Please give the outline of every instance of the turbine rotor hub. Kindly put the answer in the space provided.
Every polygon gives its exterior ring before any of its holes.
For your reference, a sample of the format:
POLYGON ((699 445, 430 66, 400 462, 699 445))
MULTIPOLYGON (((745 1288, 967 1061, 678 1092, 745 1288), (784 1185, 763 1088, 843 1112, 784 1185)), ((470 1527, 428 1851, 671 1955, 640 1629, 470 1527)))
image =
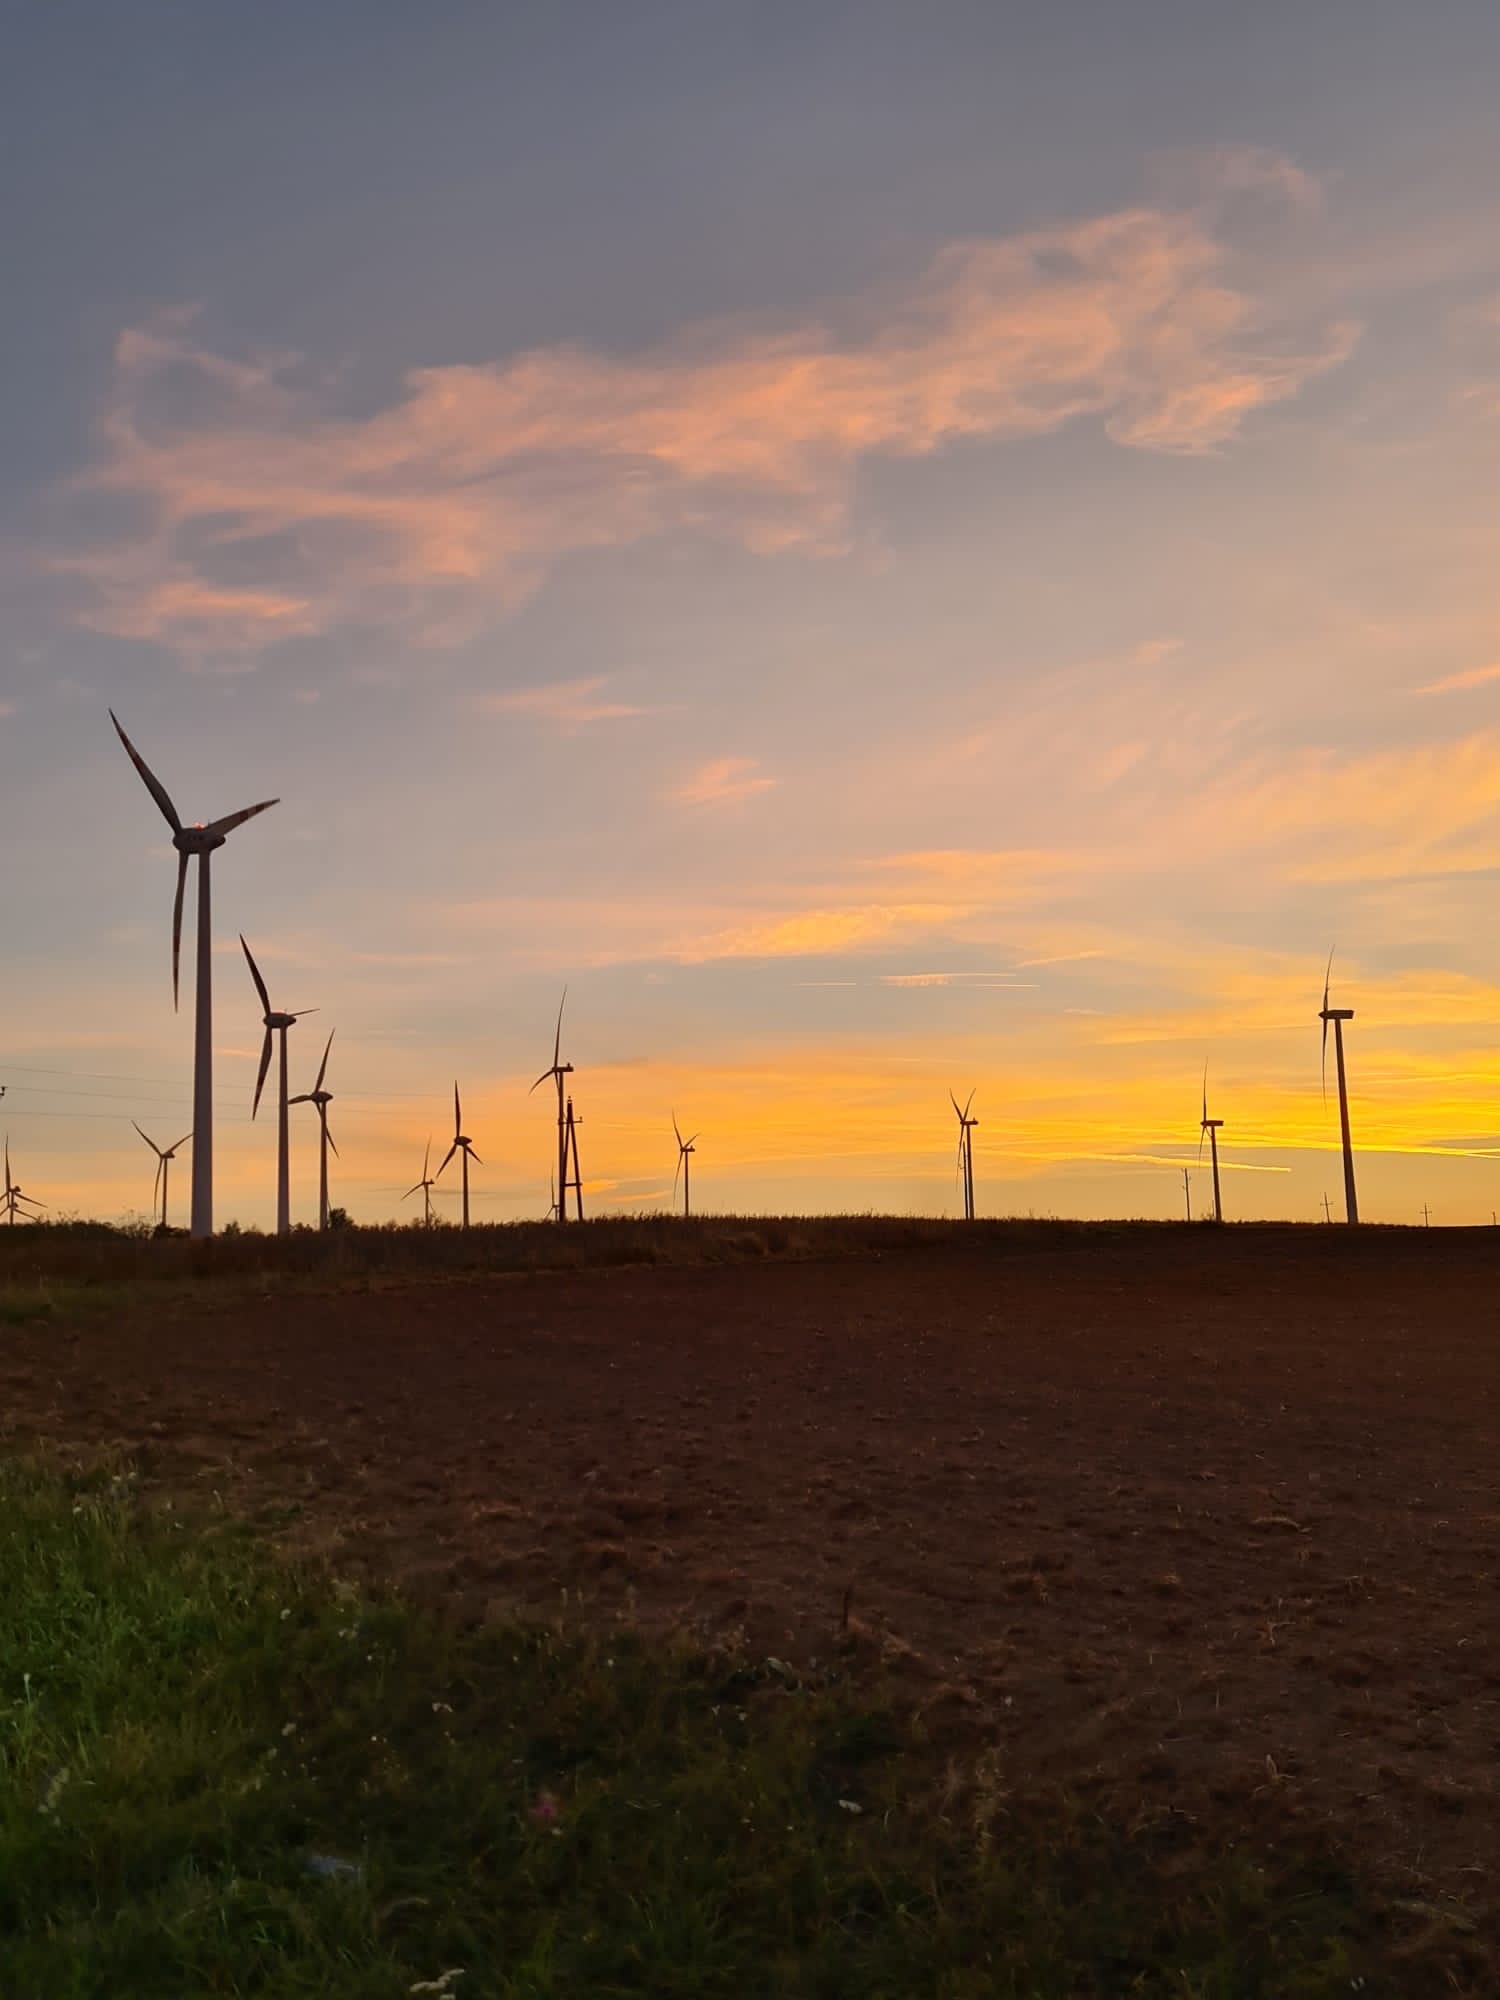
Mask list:
POLYGON ((225 844, 225 835, 212 833, 206 826, 196 825, 184 827, 173 835, 173 846, 184 855, 203 855, 209 853, 225 844))

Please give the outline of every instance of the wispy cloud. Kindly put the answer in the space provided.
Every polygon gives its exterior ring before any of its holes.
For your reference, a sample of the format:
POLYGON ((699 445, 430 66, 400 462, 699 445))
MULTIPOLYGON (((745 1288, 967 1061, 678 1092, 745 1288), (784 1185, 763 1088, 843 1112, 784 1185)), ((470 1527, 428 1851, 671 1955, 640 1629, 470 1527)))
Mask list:
POLYGON ((387 407, 353 415, 340 409, 337 381, 316 379, 296 356, 225 356, 198 338, 191 314, 177 313, 121 335, 101 431, 101 457, 75 490, 125 509, 131 528, 57 551, 52 564, 86 586, 78 616, 100 630, 165 641, 188 653, 241 652, 340 625, 398 620, 433 643, 464 635, 525 598, 563 556, 673 532, 717 535, 759 552, 835 553, 847 546, 855 469, 867 456, 921 457, 956 441, 1033 437, 1092 416, 1119 445, 1172 453, 1208 453, 1232 441, 1252 414, 1289 397, 1349 355, 1356 335, 1348 324, 1286 325, 1271 303, 1231 284, 1209 209, 1141 206, 1015 236, 951 242, 909 283, 832 304, 823 316, 784 323, 712 322, 631 358, 560 344, 490 363, 419 366, 387 407))
POLYGON ((760 773, 756 760, 740 757, 728 757, 710 761, 701 767, 671 793, 671 797, 679 803, 696 806, 707 806, 739 803, 775 787, 777 779, 760 773))
POLYGON ((1475 668, 1452 675, 1418 688, 1416 692, 1423 695, 1433 695, 1467 690, 1500 680, 1500 660, 1488 665, 1475 668))
POLYGON ((485 694, 478 697, 478 705, 488 713, 515 715, 569 731, 597 722, 637 717, 646 712, 641 706, 599 699, 601 690, 607 686, 608 676, 592 676, 554 683, 485 694))

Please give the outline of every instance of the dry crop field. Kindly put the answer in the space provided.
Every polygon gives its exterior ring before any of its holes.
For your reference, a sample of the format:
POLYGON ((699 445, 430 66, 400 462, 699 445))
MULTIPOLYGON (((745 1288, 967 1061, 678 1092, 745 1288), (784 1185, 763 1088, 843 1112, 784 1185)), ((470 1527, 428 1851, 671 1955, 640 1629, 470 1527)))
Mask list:
POLYGON ((1495 1309, 1500 1233, 1303 1229, 993 1230, 792 1261, 500 1273, 356 1284, 128 1286, 112 1305, 0 1330, 0 1423, 6 1448, 129 1453, 149 1487, 247 1510, 285 1540, 479 1614, 534 1608, 585 1621, 694 1626, 797 1667, 852 1655, 891 1677, 927 1715, 940 1754, 983 1756, 1003 1796, 1059 1785, 1126 1817, 1166 1816, 1250 1842, 1316 1833, 1382 1882, 1416 1929, 1480 1942, 1500 1913, 1500 1368, 1495 1309))

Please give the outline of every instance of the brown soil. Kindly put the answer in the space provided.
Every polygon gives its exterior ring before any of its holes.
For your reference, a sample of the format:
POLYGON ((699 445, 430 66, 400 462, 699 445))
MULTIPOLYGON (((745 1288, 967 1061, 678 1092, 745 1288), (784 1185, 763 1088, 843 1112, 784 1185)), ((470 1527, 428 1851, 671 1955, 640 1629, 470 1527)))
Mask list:
POLYGON ((994 1745, 1002 1783, 1021 1791, 1058 1781, 1119 1808, 1263 1822, 1265 1802, 1305 1829, 1323 1827, 1441 1925, 1486 1924, 1500 1909, 1500 1430, 1495 1298, 1500 1235, 1196 1230, 1023 1250, 1000 1243, 835 1262, 558 1274, 171 1307, 144 1298, 110 1323, 23 1327, 0 1335, 0 1428, 13 1442, 133 1452, 153 1485, 219 1492, 255 1512, 301 1502, 300 1540, 480 1610, 528 1607, 741 1634, 756 1651, 806 1663, 851 1647, 884 1653, 941 1727, 994 1745))

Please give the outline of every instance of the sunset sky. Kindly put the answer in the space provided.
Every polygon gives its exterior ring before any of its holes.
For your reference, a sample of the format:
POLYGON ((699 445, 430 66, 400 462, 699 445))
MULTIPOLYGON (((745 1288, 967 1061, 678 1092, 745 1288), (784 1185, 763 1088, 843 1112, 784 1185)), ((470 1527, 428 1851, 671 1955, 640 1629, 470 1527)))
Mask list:
MULTIPOLYGON (((128 1120, 167 1141, 190 1126, 191 1004, 172 1014, 168 833, 109 727, 111 705, 190 821, 280 796, 215 859, 218 1220, 274 1214, 274 1115, 248 1118, 261 1025, 235 933, 250 939, 277 1005, 322 1010, 292 1033, 294 1089, 307 1090, 330 1027, 336 1201, 375 1221, 447 1144, 458 1077, 483 1219, 543 1213, 555 1099, 538 1090, 562 984, 590 1208, 660 1208, 672 1196, 672 1112, 700 1137, 693 1193, 705 1209, 955 1211, 955 1122, 946 1093, 974 1091, 980 1213, 1180 1214, 1206 1060, 1231 1215, 1315 1218, 1341 1191, 1335 1112, 1320 1096, 1318 1007, 1329 946, 1347 1035, 1362 1212, 1373 1221, 1486 1223, 1500 1203, 1500 575, 1493 508, 1500 460, 1500 8, 1485 4, 883 4, 397 5, 64 5, 16 20, 1 81, 0 433, 1 1120, 19 1179, 57 1211, 119 1216, 149 1207, 152 1161, 128 1120)), ((293 1213, 316 1219, 315 1118, 296 1113, 293 1213)))

